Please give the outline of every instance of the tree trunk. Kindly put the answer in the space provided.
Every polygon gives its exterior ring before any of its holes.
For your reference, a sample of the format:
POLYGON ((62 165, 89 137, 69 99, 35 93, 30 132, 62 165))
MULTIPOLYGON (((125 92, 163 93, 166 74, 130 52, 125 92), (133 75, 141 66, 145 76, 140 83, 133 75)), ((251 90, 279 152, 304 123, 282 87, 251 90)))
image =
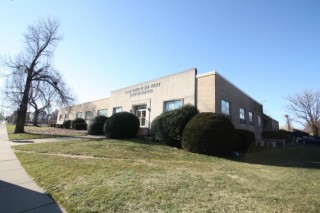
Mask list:
POLYGON ((313 124, 313 129, 312 127, 313 131, 313 135, 315 136, 319 136, 319 128, 315 125, 317 124, 313 124))
POLYGON ((38 126, 38 119, 39 111, 37 110, 36 109, 34 113, 33 126, 38 126))
POLYGON ((32 70, 29 69, 28 71, 28 75, 25 86, 23 97, 18 110, 17 113, 17 122, 15 128, 14 134, 19 133, 25 133, 24 128, 26 120, 27 108, 29 101, 29 94, 31 86, 32 78, 32 70))
POLYGON ((20 108, 17 112, 17 117, 15 129, 14 133, 23 133, 25 132, 24 129, 26 117, 26 111, 20 110, 20 108))

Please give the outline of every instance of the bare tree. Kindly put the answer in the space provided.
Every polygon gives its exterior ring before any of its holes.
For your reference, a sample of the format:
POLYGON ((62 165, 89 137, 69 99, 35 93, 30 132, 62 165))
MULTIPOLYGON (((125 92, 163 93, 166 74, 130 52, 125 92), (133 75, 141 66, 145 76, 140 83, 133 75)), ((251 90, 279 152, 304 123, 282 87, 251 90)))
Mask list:
POLYGON ((29 104, 33 107, 34 111, 33 126, 38 126, 38 118, 40 113, 45 113, 46 109, 50 109, 54 103, 54 102, 58 102, 58 97, 55 91, 52 87, 48 87, 42 82, 37 82, 37 84, 34 88, 33 84, 30 93, 30 99, 29 104))
POLYGON ((295 121, 300 123, 301 124, 306 127, 308 127, 311 129, 314 136, 319 136, 320 125, 320 91, 315 91, 317 92, 306 90, 288 97, 286 99, 290 102, 289 103, 287 107, 288 111, 294 115, 295 117, 295 121))
POLYGON ((58 95, 63 103, 67 103, 73 99, 70 92, 62 78, 61 74, 53 68, 51 61, 56 46, 62 38, 58 33, 59 24, 56 20, 50 19, 40 21, 34 25, 29 26, 28 30, 24 37, 26 46, 23 52, 13 59, 10 57, 2 58, 2 62, 10 71, 7 78, 17 90, 12 89, 13 92, 19 91, 19 96, 16 97, 18 105, 16 127, 14 133, 23 133, 26 117, 28 105, 30 102, 30 97, 33 87, 40 82, 44 85, 52 88, 58 95), (18 82, 16 86, 16 81, 18 82))

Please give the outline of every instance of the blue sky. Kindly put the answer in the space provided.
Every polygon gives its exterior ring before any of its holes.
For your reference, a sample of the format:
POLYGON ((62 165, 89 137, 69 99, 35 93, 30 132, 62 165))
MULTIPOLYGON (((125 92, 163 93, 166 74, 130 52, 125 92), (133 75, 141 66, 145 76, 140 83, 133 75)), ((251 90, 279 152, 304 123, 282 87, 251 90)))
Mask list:
MULTIPOLYGON (((54 65, 63 75, 66 81, 76 94, 80 103, 109 97, 110 91, 196 67, 199 74, 215 70, 264 105, 265 113, 277 119, 283 126, 287 102, 285 97, 305 89, 319 90, 320 44, 320 1, 316 0, 171 0, 70 0, 66 1, 32 0, 1 0, 0 5, 0 54, 16 55, 23 47, 23 36, 28 26, 40 19, 48 17, 58 18, 61 24, 60 31, 64 38, 59 44, 55 52, 54 65)), ((1 86, 4 80, 0 80, 1 86)))

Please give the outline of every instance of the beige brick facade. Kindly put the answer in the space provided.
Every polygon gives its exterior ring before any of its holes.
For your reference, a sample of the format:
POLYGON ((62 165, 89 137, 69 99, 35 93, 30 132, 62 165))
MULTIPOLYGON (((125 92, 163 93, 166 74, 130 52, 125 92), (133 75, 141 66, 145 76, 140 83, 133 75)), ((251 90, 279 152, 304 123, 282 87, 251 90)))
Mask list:
MULTIPOLYGON (((119 107, 123 111, 131 112, 137 115, 136 107, 141 106, 146 106, 146 122, 144 127, 150 128, 151 123, 154 118, 159 115, 165 111, 165 103, 172 101, 181 101, 183 105, 186 104, 190 104, 195 105, 195 83, 196 69, 191 69, 186 71, 178 73, 168 76, 139 84, 114 91, 111 92, 110 103, 110 109, 114 110, 112 109, 119 107)), ((109 116, 113 113, 110 111, 109 116)))
POLYGON ((77 116, 77 112, 79 116, 81 113, 81 118, 83 118, 87 121, 88 125, 92 119, 92 118, 96 117, 99 113, 103 113, 106 109, 108 114, 109 98, 104 98, 106 99, 102 99, 94 101, 76 105, 60 109, 58 113, 57 122, 57 124, 61 124, 66 120, 72 120, 76 118, 77 116), (87 113, 90 112, 92 113, 87 113))
POLYGON ((196 76, 196 95, 197 105, 198 109, 202 112, 215 112, 215 75, 211 74, 205 74, 201 75, 196 76))
POLYGON ((263 128, 263 112, 262 105, 256 101, 240 89, 216 72, 214 71, 199 75, 197 75, 197 106, 200 112, 213 112, 222 114, 226 114, 222 110, 222 101, 229 102, 229 114, 227 115, 237 129, 244 129, 249 130, 255 133, 257 138, 260 138, 263 128), (245 119, 240 119, 240 108, 244 110, 243 117, 245 119), (252 122, 249 121, 249 112, 252 117, 252 122))

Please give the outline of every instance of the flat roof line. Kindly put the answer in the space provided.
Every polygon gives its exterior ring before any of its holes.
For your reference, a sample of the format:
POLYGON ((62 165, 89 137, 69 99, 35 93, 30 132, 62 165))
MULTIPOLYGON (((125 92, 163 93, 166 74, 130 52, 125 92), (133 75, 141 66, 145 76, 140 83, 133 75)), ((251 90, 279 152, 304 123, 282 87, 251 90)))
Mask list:
POLYGON ((196 68, 193 68, 183 71, 172 74, 165 76, 154 79, 139 83, 129 86, 114 90, 111 91, 111 95, 114 92, 121 90, 123 90, 129 88, 134 87, 141 84, 144 84, 155 81, 165 78, 176 75, 180 74, 194 70, 195 72, 196 77, 197 75, 197 70, 196 68))
POLYGON ((217 72, 217 71, 213 70, 215 71, 210 71, 202 74, 196 75, 196 79, 197 78, 205 77, 211 75, 216 75, 218 76, 223 80, 241 92, 250 98, 254 101, 262 106, 263 106, 262 104, 253 98, 237 86, 233 83, 217 72))

